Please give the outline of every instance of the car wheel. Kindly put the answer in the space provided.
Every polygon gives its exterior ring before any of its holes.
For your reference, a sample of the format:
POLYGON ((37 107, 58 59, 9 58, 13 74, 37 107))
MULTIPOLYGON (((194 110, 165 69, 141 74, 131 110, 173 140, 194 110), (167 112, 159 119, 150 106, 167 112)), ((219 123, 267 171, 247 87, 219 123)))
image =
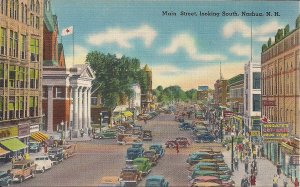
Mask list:
POLYGON ((13 183, 12 182, 10 179, 7 183, 7 186, 9 186, 13 183))
POLYGON ((24 177, 22 176, 19 181, 20 181, 21 184, 24 180, 24 177))
POLYGON ((43 167, 41 171, 43 174, 45 171, 45 167, 43 167))
POLYGON ((33 170, 31 174, 32 178, 36 177, 35 176, 35 172, 33 170))

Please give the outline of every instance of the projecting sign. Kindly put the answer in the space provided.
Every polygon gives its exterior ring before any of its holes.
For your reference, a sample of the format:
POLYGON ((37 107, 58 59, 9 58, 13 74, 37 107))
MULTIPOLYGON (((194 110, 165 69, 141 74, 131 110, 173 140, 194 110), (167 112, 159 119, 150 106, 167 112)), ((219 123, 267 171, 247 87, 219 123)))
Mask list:
POLYGON ((264 138, 264 140, 274 140, 278 139, 279 140, 283 138, 288 138, 289 136, 290 128, 289 124, 285 123, 263 123, 262 126, 262 135, 264 138))

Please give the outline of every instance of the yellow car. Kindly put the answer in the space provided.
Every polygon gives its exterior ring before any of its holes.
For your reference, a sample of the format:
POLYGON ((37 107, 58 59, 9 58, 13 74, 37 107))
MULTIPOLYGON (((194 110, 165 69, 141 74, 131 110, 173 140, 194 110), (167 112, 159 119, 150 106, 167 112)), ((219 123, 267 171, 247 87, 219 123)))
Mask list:
POLYGON ((97 186, 104 187, 120 187, 122 186, 120 180, 118 176, 105 176, 101 178, 99 182, 99 185, 97 186))

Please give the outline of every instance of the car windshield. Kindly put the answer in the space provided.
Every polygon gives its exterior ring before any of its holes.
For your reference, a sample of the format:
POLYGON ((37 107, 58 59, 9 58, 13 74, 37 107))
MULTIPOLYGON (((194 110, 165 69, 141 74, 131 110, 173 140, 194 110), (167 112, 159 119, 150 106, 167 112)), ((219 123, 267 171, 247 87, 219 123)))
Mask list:
POLYGON ((12 169, 23 169, 23 165, 14 165, 13 164, 12 169))
POLYGON ((144 163, 144 161, 142 160, 135 160, 133 164, 135 165, 139 165, 144 163))
POLYGON ((49 154, 56 154, 58 152, 54 150, 49 150, 49 154))
POLYGON ((147 157, 151 157, 155 155, 155 153, 153 152, 146 152, 143 154, 147 157))

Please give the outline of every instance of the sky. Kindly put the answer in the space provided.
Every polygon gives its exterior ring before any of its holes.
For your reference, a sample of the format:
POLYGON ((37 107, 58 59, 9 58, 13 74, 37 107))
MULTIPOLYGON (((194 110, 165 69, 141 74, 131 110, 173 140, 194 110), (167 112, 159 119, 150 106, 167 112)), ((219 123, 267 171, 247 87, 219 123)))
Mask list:
MULTIPOLYGON (((108 0, 52 0, 52 12, 58 16, 60 34, 63 29, 73 25, 74 31, 75 64, 85 63, 86 54, 90 51, 96 50, 105 53, 116 54, 118 58, 123 55, 140 59, 142 65, 148 64, 153 72, 153 89, 160 85, 164 87, 178 85, 185 90, 196 88, 201 85, 206 85, 212 88, 214 83, 220 76, 220 61, 222 74, 225 80, 244 72, 244 64, 251 60, 251 40, 252 42, 252 60, 260 63, 261 47, 271 37, 273 43, 277 30, 289 24, 291 30, 295 29, 295 21, 299 13, 300 2, 294 1, 202 1, 178 1, 174 0, 162 1, 154 0, 150 1, 108 0), (250 16, 242 12, 257 14, 261 12, 262 16, 250 16), (272 16, 268 16, 266 12, 270 12, 272 16)), ((73 65, 73 36, 65 36, 61 39, 64 45, 67 66, 73 65)))

